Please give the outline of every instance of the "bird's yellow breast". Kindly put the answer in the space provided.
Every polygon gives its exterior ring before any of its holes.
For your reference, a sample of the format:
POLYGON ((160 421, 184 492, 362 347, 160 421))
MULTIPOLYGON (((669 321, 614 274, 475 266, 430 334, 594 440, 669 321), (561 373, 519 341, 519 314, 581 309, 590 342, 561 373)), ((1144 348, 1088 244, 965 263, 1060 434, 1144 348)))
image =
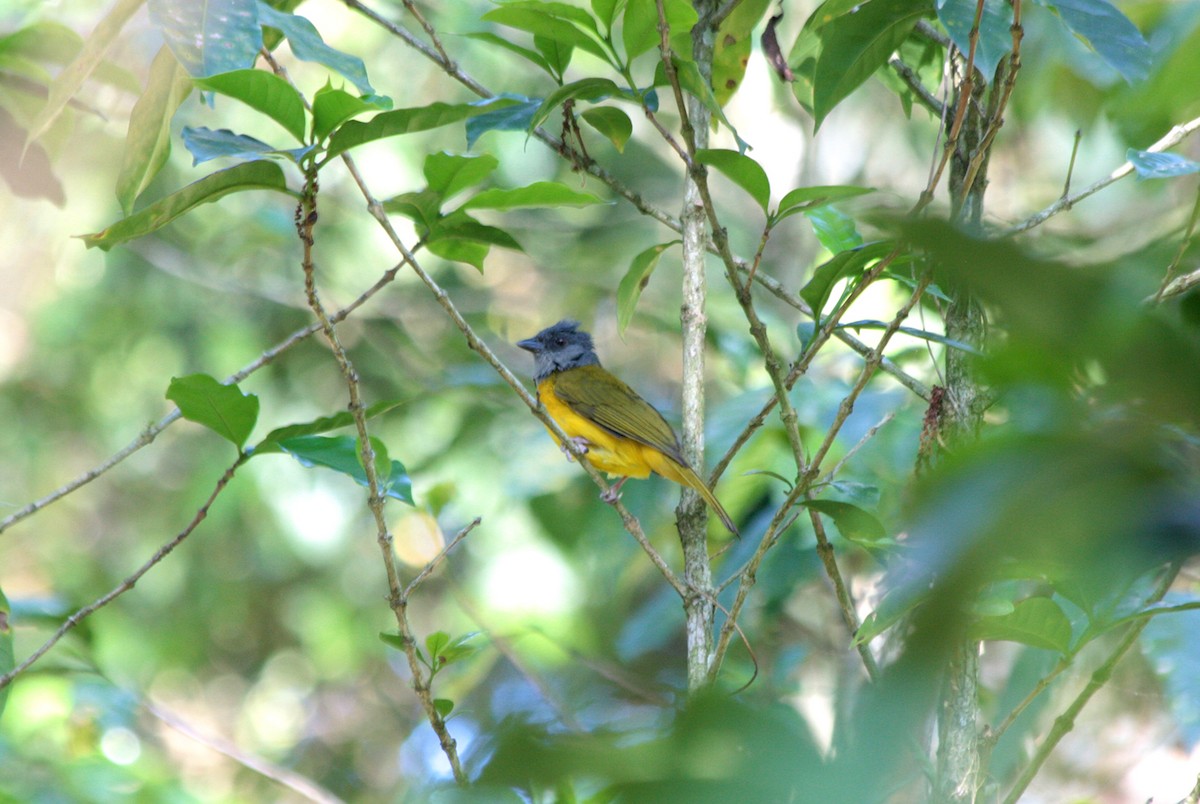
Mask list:
MULTIPOLYGON (((656 451, 640 442, 619 436, 591 421, 573 410, 553 393, 556 375, 551 375, 538 384, 538 398, 548 413, 569 437, 585 439, 588 450, 586 456, 590 463, 599 470, 614 475, 642 478, 648 477, 655 464, 660 462, 656 451)), ((560 440, 551 432, 556 442, 561 444, 560 440)))

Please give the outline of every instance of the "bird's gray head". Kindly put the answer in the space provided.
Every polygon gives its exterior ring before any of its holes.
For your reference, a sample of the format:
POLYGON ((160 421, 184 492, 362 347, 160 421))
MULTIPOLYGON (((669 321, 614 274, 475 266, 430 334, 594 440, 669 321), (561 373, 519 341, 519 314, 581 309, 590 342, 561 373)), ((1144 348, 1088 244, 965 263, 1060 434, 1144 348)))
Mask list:
POLYGON ((591 336, 586 332, 579 329, 579 321, 563 320, 543 330, 531 338, 516 342, 519 347, 532 353, 535 359, 535 381, 539 382, 555 372, 588 365, 599 365, 591 336))

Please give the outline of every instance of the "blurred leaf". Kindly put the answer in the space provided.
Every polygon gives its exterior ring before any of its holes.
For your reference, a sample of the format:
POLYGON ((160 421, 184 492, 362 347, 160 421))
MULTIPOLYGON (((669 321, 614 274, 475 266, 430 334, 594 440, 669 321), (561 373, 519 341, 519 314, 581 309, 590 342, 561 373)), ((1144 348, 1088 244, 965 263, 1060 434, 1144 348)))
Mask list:
POLYGON ((1106 0, 1035 0, 1039 4, 1055 10, 1065 26, 1074 34, 1089 43, 1098 55, 1130 83, 1143 80, 1149 75, 1153 56, 1152 50, 1136 26, 1123 14, 1106 0))
POLYGON ((1200 164, 1177 154, 1145 151, 1129 148, 1126 153, 1126 158, 1135 169, 1138 180, 1175 177, 1200 172, 1200 164))
POLYGON ((540 2, 533 0, 517 0, 517 2, 505 3, 483 14, 481 20, 493 22, 540 36, 589 52, 606 62, 610 62, 610 56, 594 35, 589 35, 584 29, 595 32, 595 24, 590 15, 582 9, 562 3, 540 2))
POLYGON ((442 199, 450 198, 465 189, 480 183, 499 167, 499 159, 489 154, 484 154, 475 156, 454 154, 444 151, 427 155, 422 168, 429 190, 442 199))
MULTIPOLYGON (((10 619, 11 608, 1 588, 0 590, 0 676, 6 675, 14 670, 16 665, 14 652, 12 626, 10 619)), ((10 686, 0 687, 0 719, 2 719, 6 704, 10 686)))
MULTIPOLYGON (((1013 15, 1011 4, 1006 0, 986 0, 980 25, 974 63, 985 82, 991 82, 1001 59, 1011 52, 1013 40, 1011 30, 1013 15)), ((937 0, 936 5, 938 19, 945 28, 956 45, 964 55, 970 50, 970 33, 973 28, 978 5, 976 0, 937 0)))
POLYGON ((256 423, 259 412, 259 400, 257 396, 244 394, 236 385, 224 385, 205 373, 172 378, 165 397, 177 405, 183 418, 209 428, 241 449, 256 423))
MULTIPOLYGON (((897 331, 921 339, 937 343, 975 355, 982 355, 981 351, 966 343, 946 337, 945 335, 907 326, 900 326, 897 331)), ((874 320, 864 320, 839 324, 835 329, 844 329, 853 330, 870 329, 885 330, 891 325, 886 322, 874 320)))
POLYGON ((428 249, 432 253, 448 261, 465 263, 475 267, 479 272, 483 273, 486 257, 490 254, 491 246, 483 242, 471 240, 439 240, 429 243, 428 249))
POLYGON ((481 632, 469 632, 450 641, 440 652, 444 664, 449 664, 470 657, 479 651, 479 645, 470 644, 481 632))
POLYGON ((246 69, 194 79, 195 84, 199 87, 217 92, 240 101, 274 120, 301 142, 305 142, 306 126, 306 112, 303 98, 293 86, 282 78, 265 70, 246 69))
POLYGON ((53 171, 47 151, 36 143, 28 144, 22 154, 22 144, 26 142, 27 133, 4 107, 0 107, 0 176, 16 196, 24 198, 43 198, 61 207, 66 200, 62 184, 53 171))
POLYGON ((200 205, 214 201, 230 193, 248 190, 267 189, 289 193, 281 168, 275 162, 255 161, 241 164, 209 175, 158 201, 96 233, 81 236, 88 248, 97 247, 107 251, 116 245, 154 232, 200 205))
POLYGON ((467 240, 495 245, 523 252, 523 247, 512 236, 502 229, 481 223, 460 210, 439 219, 432 228, 429 234, 429 244, 439 240, 467 240))
POLYGON ((192 83, 186 72, 169 49, 164 46, 158 52, 151 66, 146 88, 132 109, 125 141, 121 169, 117 181, 116 194, 124 215, 128 216, 132 212, 134 203, 158 173, 169 156, 171 147, 171 121, 176 111, 192 90, 192 83))
POLYGON ((768 177, 764 169, 752 158, 736 151, 723 149, 701 149, 696 151, 695 158, 698 162, 713 167, 750 194, 764 212, 767 212, 770 201, 770 189, 768 177))
POLYGON ((888 241, 878 241, 842 251, 816 269, 812 277, 800 291, 800 296, 809 306, 815 316, 820 317, 836 283, 842 279, 857 276, 864 272, 870 263, 887 256, 894 249, 894 244, 888 241))
POLYGON ((440 208, 443 199, 432 190, 426 188, 419 191, 404 193, 387 200, 383 204, 385 211, 406 216, 423 226, 426 231, 436 224, 437 220, 440 216, 440 208))
POLYGON ((29 127, 26 146, 42 137, 50 128, 71 100, 96 69, 126 22, 142 5, 143 0, 119 0, 84 41, 82 48, 72 62, 59 72, 50 86, 46 102, 29 127))
POLYGON ((175 56, 194 79, 252 67, 262 44, 262 36, 255 0, 208 0, 200 4, 193 0, 148 0, 150 19, 161 31, 175 56))
POLYGON ((182 138, 185 146, 193 157, 193 166, 216 158, 227 157, 245 160, 252 160, 275 156, 284 157, 297 164, 311 150, 313 146, 291 149, 280 149, 249 136, 222 129, 214 131, 203 127, 199 128, 183 127, 182 138))
POLYGON ((379 632, 378 636, 381 641, 393 648, 403 651, 406 645, 406 641, 404 637, 398 633, 379 632))
MULTIPOLYGON (((349 436, 330 437, 317 435, 304 435, 281 440, 277 443, 282 451, 294 457, 305 467, 323 466, 348 476, 364 487, 368 485, 357 438, 349 436)), ((398 461, 390 460, 385 481, 380 476, 380 492, 387 496, 412 505, 411 481, 404 466, 398 461)), ((372 437, 372 445, 377 454, 387 454, 381 442, 372 437)))
POLYGON ((801 506, 815 510, 832 518, 842 536, 848 540, 858 543, 873 543, 886 538, 887 532, 883 525, 876 517, 860 507, 851 503, 828 499, 812 499, 799 502, 801 506))
POLYGON ((473 103, 461 104, 450 104, 438 102, 422 107, 400 109, 381 113, 366 122, 352 120, 345 123, 332 134, 326 150, 326 161, 352 148, 381 139, 436 128, 513 105, 515 101, 509 98, 493 98, 473 103))
POLYGON ((719 106, 724 107, 742 83, 752 48, 754 29, 771 4, 771 0, 741 0, 722 22, 714 38, 714 48, 712 70, 712 84, 714 95, 719 106))
POLYGON ((807 209, 803 212, 811 223, 819 242, 832 254, 836 255, 848 250, 863 246, 864 240, 857 230, 854 220, 831 204, 819 207, 807 209))
POLYGON ((463 209, 495 209, 504 210, 522 208, 551 207, 580 207, 608 203, 593 194, 578 191, 558 182, 542 181, 523 187, 507 189, 501 188, 493 188, 483 191, 472 197, 463 205, 463 209))
POLYGON ((434 708, 443 719, 449 716, 453 710, 455 705, 452 700, 443 698, 435 698, 433 701, 434 708))
POLYGON ((426 636, 425 643, 426 649, 432 663, 438 667, 441 663, 439 660, 442 650, 450 643, 450 638, 449 634, 443 631, 437 631, 426 636))
POLYGON ((628 115, 623 111, 615 107, 607 106, 597 106, 585 110, 580 114, 583 120, 610 140, 618 152, 623 153, 625 145, 632 134, 632 123, 628 115))
POLYGON ((617 294, 618 316, 618 331, 622 336, 631 320, 638 301, 652 274, 664 250, 682 241, 675 240, 656 245, 643 251, 634 257, 619 285, 617 294))
POLYGON ((323 142, 339 125, 356 116, 368 112, 374 112, 390 108, 390 102, 385 105, 371 97, 360 98, 341 89, 333 88, 328 82, 325 87, 317 91, 313 100, 313 142, 323 142))
MULTIPOLYGON (((299 59, 324 65, 352 82, 362 95, 374 96, 374 90, 369 81, 364 63, 360 58, 335 49, 326 44, 316 27, 305 17, 277 10, 265 2, 258 0, 257 15, 260 23, 280 30, 288 40, 293 55, 299 59)), ((390 100, 376 97, 373 102, 390 107, 390 100)))
MULTIPOLYGON (((354 424, 354 415, 349 411, 341 411, 332 415, 317 418, 307 422, 288 425, 272 430, 256 445, 247 451, 254 454, 276 453, 282 451, 280 442, 294 437, 319 434, 354 424)), ((380 401, 370 406, 363 412, 366 419, 370 419, 388 412, 403 404, 403 400, 392 399, 380 401)))
MULTIPOLYGON (((628 0, 623 19, 622 37, 627 61, 631 63, 637 56, 660 46, 661 38, 656 0, 628 0)), ((685 0, 664 0, 665 19, 670 29, 670 43, 673 51, 689 60, 691 59, 691 31, 699 19, 693 5, 685 0)))
POLYGON ((530 122, 542 105, 541 99, 506 94, 501 96, 514 101, 511 105, 470 117, 466 124, 467 148, 473 148, 477 140, 485 133, 492 130, 507 131, 529 131, 530 122))
MULTIPOLYGON (((1200 637, 1200 611, 1186 611, 1156 617, 1148 624, 1141 637, 1140 644, 1143 652, 1161 681, 1176 725, 1188 749, 1193 749, 1200 741, 1200 637)), ((1169 593, 1164 601, 1169 607, 1195 602, 1194 598, 1182 593, 1169 593)))
POLYGON ((1011 641, 1057 651, 1064 654, 1069 651, 1072 635, 1071 623, 1059 606, 1049 597, 1031 597, 1017 603, 1012 613, 1000 616, 982 617, 973 624, 972 631, 974 638, 981 640, 1011 641))
POLYGON ((881 67, 908 36, 920 18, 927 15, 930 9, 923 3, 914 3, 910 0, 870 0, 820 27, 818 34, 822 41, 820 52, 813 74, 813 89, 812 102, 815 128, 819 129, 830 112, 881 67))
POLYGON ((774 224, 792 215, 829 204, 834 201, 874 192, 873 188, 869 188, 846 185, 836 185, 834 186, 816 186, 797 188, 787 193, 781 200, 773 218, 774 224))

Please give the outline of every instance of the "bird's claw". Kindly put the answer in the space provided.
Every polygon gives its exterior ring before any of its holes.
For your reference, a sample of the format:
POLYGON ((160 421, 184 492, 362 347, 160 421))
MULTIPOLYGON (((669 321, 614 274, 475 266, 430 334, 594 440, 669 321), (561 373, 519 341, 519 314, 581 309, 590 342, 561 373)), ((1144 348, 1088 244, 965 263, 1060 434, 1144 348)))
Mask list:
POLYGON ((601 493, 600 498, 602 501, 608 504, 614 504, 621 496, 618 486, 613 486, 601 493))
MULTIPOLYGON (((589 447, 589 443, 587 439, 581 436, 577 436, 569 439, 570 444, 581 454, 587 454, 589 447)), ((565 442, 560 448, 569 460, 574 460, 574 454, 565 442)))

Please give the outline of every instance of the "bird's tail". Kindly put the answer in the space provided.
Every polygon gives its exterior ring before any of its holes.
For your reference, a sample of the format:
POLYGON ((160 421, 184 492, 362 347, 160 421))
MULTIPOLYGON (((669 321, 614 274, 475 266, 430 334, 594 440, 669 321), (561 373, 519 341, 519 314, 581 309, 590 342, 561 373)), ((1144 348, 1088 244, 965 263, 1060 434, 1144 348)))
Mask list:
POLYGON ((740 539, 740 534, 732 519, 715 495, 694 470, 686 466, 680 466, 678 470, 684 484, 696 490, 703 498, 708 505, 717 515, 727 529, 740 539))

